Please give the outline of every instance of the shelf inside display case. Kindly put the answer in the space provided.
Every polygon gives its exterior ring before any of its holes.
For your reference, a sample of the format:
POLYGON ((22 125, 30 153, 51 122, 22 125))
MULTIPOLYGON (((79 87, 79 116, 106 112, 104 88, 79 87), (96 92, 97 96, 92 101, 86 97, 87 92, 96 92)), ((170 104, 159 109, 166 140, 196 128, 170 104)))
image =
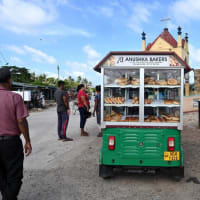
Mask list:
POLYGON ((178 85, 146 85, 143 87, 148 88, 179 88, 182 86, 178 85))
POLYGON ((165 100, 153 100, 152 103, 148 104, 144 104, 145 107, 180 107, 180 105, 179 103, 180 102, 167 100, 168 102, 166 105, 165 100))
POLYGON ((110 106, 121 107, 125 106, 123 107, 136 107, 140 105, 138 104, 134 104, 133 105, 132 100, 128 100, 126 101, 122 104, 111 104, 105 103, 104 106, 110 106))
POLYGON ((103 87, 108 88, 138 88, 141 86, 137 85, 129 85, 131 84, 127 85, 123 85, 113 84, 108 84, 103 87))

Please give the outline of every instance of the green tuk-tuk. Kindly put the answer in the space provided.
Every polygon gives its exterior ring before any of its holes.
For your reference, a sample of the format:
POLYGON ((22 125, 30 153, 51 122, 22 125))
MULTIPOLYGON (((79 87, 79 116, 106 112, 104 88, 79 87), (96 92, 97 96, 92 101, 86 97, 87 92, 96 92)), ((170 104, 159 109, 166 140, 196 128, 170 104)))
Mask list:
POLYGON ((142 168, 146 170, 153 169, 168 168, 173 175, 179 177, 184 177, 184 153, 181 144, 181 131, 183 128, 183 106, 184 84, 184 74, 191 69, 186 65, 184 61, 173 52, 110 52, 100 63, 96 65, 94 69, 101 73, 101 123, 103 134, 103 138, 99 161, 99 175, 104 178, 110 177, 114 175, 114 168, 142 168))

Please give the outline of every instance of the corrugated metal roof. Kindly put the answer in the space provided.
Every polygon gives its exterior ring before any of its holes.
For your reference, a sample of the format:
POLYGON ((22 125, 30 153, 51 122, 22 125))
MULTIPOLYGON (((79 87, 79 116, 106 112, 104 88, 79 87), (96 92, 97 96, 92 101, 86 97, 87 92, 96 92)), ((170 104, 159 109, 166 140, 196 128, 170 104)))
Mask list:
POLYGON ((56 87, 54 86, 47 86, 37 85, 25 83, 17 82, 13 81, 12 84, 15 86, 25 87, 30 88, 41 88, 52 89, 56 89, 56 87))

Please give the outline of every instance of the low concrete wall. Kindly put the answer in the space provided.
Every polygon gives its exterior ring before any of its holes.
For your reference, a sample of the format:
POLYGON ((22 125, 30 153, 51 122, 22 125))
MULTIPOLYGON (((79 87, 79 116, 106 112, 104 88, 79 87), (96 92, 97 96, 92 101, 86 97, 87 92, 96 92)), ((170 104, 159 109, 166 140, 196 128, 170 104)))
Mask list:
POLYGON ((195 95, 193 96, 185 96, 184 99, 184 106, 183 111, 186 112, 198 111, 198 107, 197 100, 200 100, 200 95, 195 95))

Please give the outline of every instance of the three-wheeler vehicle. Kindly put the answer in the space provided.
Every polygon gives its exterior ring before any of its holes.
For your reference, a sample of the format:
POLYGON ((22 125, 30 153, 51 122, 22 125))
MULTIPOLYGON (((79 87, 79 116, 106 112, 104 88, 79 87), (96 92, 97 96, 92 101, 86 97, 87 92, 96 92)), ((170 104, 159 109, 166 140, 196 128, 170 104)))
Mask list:
POLYGON ((152 169, 158 170, 161 168, 167 168, 174 177, 184 177, 184 153, 181 144, 181 131, 183 128, 183 106, 184 84, 184 74, 188 72, 190 68, 184 61, 173 52, 145 52, 111 52, 94 67, 96 71, 101 73, 101 126, 103 133, 103 137, 102 146, 100 151, 99 164, 99 176, 104 178, 113 177, 115 168, 140 168, 145 170, 152 169))

